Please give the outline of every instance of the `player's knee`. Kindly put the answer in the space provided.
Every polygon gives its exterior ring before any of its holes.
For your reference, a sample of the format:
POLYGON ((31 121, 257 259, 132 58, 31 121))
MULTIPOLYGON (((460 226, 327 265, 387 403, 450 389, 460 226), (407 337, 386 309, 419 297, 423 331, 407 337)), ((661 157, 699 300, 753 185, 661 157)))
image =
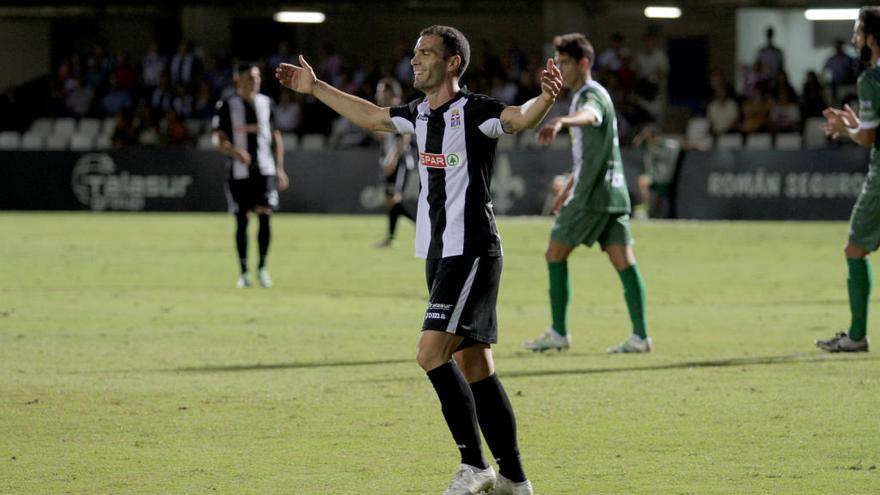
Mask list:
POLYGON ((860 259, 865 257, 870 253, 860 246, 854 244, 848 243, 845 248, 844 252, 846 257, 850 259, 860 259))
POLYGON ((457 364, 463 376, 468 383, 474 383, 482 380, 488 377, 491 373, 487 363, 480 361, 458 360, 457 364))
POLYGON ((436 349, 419 347, 417 351, 416 360, 419 366, 426 372, 438 367, 449 361, 449 357, 445 357, 436 349))

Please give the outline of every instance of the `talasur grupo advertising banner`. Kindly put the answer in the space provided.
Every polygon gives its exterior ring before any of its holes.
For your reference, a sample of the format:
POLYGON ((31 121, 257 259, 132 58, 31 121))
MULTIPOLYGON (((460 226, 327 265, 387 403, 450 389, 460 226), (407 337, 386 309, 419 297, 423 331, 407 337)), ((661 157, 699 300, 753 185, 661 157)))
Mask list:
MULTIPOLYGON (((227 170, 225 158, 217 152, 189 150, 132 148, 120 150, 87 152, 0 152, 0 209, 14 210, 174 211, 224 211, 227 207, 225 188, 227 170)), ((285 155, 285 167, 291 179, 291 187, 281 194, 281 211, 328 213, 377 213, 384 210, 384 186, 382 182, 377 149, 359 149, 350 151, 290 152, 285 155)), ((566 149, 501 151, 496 156, 492 187, 494 206, 497 214, 534 215, 544 212, 552 178, 571 169, 571 155, 566 149)), ((635 169, 640 161, 640 153, 631 149, 624 154, 631 192, 635 192, 635 169)), ((416 201, 419 191, 417 170, 409 175, 403 199, 411 204, 416 201)))

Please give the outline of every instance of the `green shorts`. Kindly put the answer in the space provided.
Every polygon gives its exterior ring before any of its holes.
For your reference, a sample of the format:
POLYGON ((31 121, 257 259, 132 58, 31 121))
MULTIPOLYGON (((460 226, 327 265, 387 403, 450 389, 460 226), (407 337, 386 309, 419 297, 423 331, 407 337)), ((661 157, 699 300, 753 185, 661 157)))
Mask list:
POLYGON ((850 218, 848 243, 856 245, 871 252, 877 250, 880 245, 880 194, 876 193, 862 193, 858 198, 854 206, 850 218))
POLYGON ((603 250, 607 245, 630 245, 634 243, 629 224, 629 213, 614 213, 591 211, 564 206, 557 217, 551 231, 551 239, 570 246, 584 244, 589 247, 598 241, 603 250))

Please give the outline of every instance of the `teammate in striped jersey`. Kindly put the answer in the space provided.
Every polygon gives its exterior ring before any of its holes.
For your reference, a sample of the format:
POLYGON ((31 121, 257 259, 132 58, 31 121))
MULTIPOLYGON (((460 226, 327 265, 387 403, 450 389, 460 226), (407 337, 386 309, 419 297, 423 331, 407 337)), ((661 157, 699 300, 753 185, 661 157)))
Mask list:
MULTIPOLYGON (((384 185, 385 202, 388 209, 388 230, 386 238, 376 247, 390 247, 395 237, 398 217, 402 216, 415 222, 415 217, 402 203, 403 190, 405 186, 409 172, 414 166, 414 161, 411 149, 411 135, 380 133, 382 153, 380 159, 384 185)), ((383 78, 377 83, 376 94, 376 103, 380 106, 396 106, 401 104, 402 90, 399 82, 392 78, 383 78)))
POLYGON ((539 143, 550 144, 564 127, 569 128, 572 142, 573 170, 568 182, 556 198, 553 209, 559 212, 552 229, 545 257, 548 267, 552 325, 544 334, 524 344, 526 348, 536 351, 568 348, 570 344, 566 320, 570 289, 567 259, 577 246, 584 244, 589 247, 597 241, 622 280, 626 303, 632 323, 632 335, 620 345, 608 349, 609 353, 651 352, 652 344, 647 332, 645 313, 645 287, 635 259, 629 225, 630 202, 622 167, 615 111, 609 93, 591 77, 591 66, 594 60, 594 49, 582 33, 559 35, 553 41, 565 87, 573 92, 570 114, 550 120, 539 132, 539 143))
POLYGON ((226 189, 230 212, 236 216, 236 247, 239 258, 240 274, 237 284, 238 289, 252 285, 247 265, 247 228, 250 212, 255 212, 259 220, 258 241, 259 251, 258 280, 262 287, 269 287, 273 284, 265 265, 271 238, 270 217, 279 204, 277 192, 287 189, 289 181, 284 169, 284 152, 280 132, 274 128, 272 116, 272 104, 270 98, 259 93, 261 78, 259 67, 251 64, 238 64, 234 72, 234 78, 237 90, 235 94, 218 102, 212 123, 214 147, 229 158, 229 175, 226 189))
POLYGON ((499 495, 527 495, 533 492, 520 463, 514 415, 508 397, 496 375, 490 346, 497 341, 496 304, 500 278, 502 251, 489 192, 498 136, 534 127, 545 117, 561 88, 561 74, 550 59, 541 79, 542 93, 520 106, 507 106, 487 96, 469 93, 458 84, 471 56, 468 41, 459 30, 446 26, 432 26, 421 31, 411 62, 414 73, 414 86, 426 96, 403 106, 384 108, 338 90, 318 79, 302 55, 298 65, 281 64, 276 75, 285 87, 314 96, 357 125, 369 130, 414 134, 419 154, 420 191, 416 227, 416 255, 426 259, 426 275, 430 296, 418 343, 417 363, 425 370, 440 399, 441 409, 461 455, 461 466, 444 495, 474 494, 490 490, 499 495), (500 475, 484 460, 480 439, 480 429, 499 465, 500 475))

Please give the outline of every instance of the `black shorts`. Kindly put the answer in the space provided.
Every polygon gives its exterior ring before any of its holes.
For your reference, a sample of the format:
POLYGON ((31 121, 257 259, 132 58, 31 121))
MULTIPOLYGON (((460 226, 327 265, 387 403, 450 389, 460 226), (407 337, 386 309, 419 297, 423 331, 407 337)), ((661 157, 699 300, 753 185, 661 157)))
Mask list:
POLYGON ((385 195, 390 198, 398 194, 402 194, 404 189, 409 171, 404 161, 400 160, 392 173, 384 177, 385 195))
POLYGON ((443 331, 465 337, 459 349, 478 343, 492 344, 497 342, 497 325, 496 306, 502 267, 502 257, 490 257, 454 256, 445 258, 426 260, 426 277, 430 295, 423 326, 423 330, 443 331))
POLYGON ((258 206, 277 210, 279 205, 279 196, 276 187, 276 176, 267 176, 253 173, 249 178, 237 180, 230 178, 227 183, 227 197, 230 213, 236 213, 255 210, 258 206))

